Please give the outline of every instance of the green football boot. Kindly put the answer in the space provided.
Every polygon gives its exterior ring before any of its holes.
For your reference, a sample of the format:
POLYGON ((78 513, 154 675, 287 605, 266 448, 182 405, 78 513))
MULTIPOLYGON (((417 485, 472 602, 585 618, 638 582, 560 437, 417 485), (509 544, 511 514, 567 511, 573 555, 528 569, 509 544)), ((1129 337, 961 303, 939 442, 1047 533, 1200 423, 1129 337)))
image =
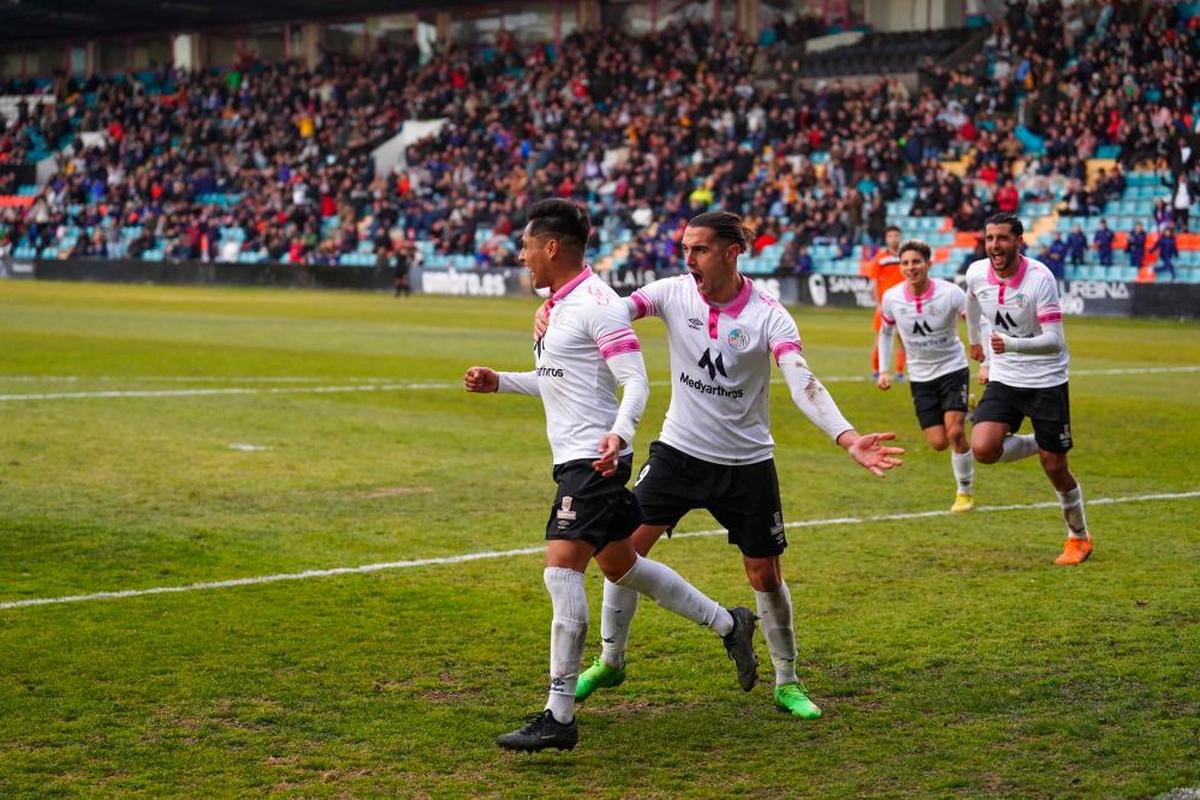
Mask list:
POLYGON ((626 677, 626 670, 622 668, 614 668, 603 662, 600 657, 594 659, 593 664, 580 675, 577 682, 575 699, 577 703, 583 703, 596 689, 617 687, 623 683, 626 677))
POLYGON ((803 719, 816 719, 821 717, 822 713, 820 709, 808 696, 807 691, 803 685, 797 682, 790 682, 775 687, 774 696, 777 707, 781 710, 803 719))

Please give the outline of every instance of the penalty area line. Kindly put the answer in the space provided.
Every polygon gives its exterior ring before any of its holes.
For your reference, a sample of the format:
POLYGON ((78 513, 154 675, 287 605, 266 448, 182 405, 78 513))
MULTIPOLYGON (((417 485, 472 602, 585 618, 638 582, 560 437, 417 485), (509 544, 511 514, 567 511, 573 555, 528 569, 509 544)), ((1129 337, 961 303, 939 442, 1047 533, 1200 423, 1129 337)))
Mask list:
MULTIPOLYGON (((348 567, 341 567, 204 582, 175 586, 146 588, 0 602, 0 610, 10 610, 28 607, 126 599, 153 595, 185 593, 356 574, 364 574, 392 570, 464 563, 482 560, 491 560, 544 553, 545 545, 497 551, 485 551, 448 556, 377 563, 348 567)), ((830 526, 907 520, 934 517, 952 516, 948 510, 926 511, 794 521, 786 524, 787 528, 830 526)), ((1184 492, 1149 494, 1089 499, 1087 504, 1092 506, 1191 499, 1200 497, 1200 490, 1184 492)), ((986 506, 977 507, 972 513, 997 513, 1058 507, 1058 502, 986 506)), ((717 536, 727 533, 723 528, 674 534, 676 538, 693 538, 717 536)))

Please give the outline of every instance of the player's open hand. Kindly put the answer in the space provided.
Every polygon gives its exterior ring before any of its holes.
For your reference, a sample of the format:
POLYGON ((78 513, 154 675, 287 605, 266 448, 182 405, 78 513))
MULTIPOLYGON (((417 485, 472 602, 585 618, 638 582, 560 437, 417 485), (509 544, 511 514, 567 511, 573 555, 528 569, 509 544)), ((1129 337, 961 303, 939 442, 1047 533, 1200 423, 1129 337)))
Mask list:
POLYGON ((548 303, 544 302, 535 312, 533 324, 533 337, 535 341, 541 339, 545 334, 548 327, 549 314, 548 303))
POLYGON ((498 373, 488 367, 474 366, 466 371, 464 378, 464 387, 467 392, 480 393, 493 393, 498 391, 499 381, 498 373))
POLYGON ((880 372, 876 381, 877 388, 884 391, 890 390, 891 383, 890 378, 886 370, 880 372))
POLYGON ((1006 349, 1005 338, 1000 334, 992 331, 990 342, 993 353, 1000 354, 1004 353, 1006 349))
POLYGON ((973 344, 969 346, 969 354, 971 359, 981 364, 985 360, 982 344, 973 344))
POLYGON ((603 476, 607 477, 616 473, 618 457, 625 444, 617 434, 609 432, 601 438, 598 448, 600 457, 592 463, 593 468, 603 476))
POLYGON ((880 478, 885 477, 885 471, 900 466, 903 462, 897 457, 905 452, 904 448, 883 445, 883 443, 895 439, 897 434, 890 432, 885 433, 873 433, 861 435, 848 449, 849 454, 861 465, 880 478))

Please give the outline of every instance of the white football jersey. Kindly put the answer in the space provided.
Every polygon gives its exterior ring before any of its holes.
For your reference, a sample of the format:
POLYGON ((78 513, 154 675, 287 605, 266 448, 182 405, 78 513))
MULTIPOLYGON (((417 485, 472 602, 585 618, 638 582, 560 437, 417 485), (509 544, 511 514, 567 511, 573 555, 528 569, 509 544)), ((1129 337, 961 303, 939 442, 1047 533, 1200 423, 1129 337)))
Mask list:
MULTIPOLYGON (((983 322, 995 332, 1014 338, 1028 338, 1042 333, 1042 324, 1063 321, 1057 282, 1050 270, 1042 263, 1022 256, 1016 273, 1008 280, 1001 280, 995 273, 989 259, 981 259, 971 265, 966 274, 966 292, 980 304, 983 322)), ((1060 385, 1067 382, 1069 353, 1065 344, 1060 352, 1043 355, 1013 352, 993 354, 987 339, 981 343, 989 355, 990 380, 1020 388, 1042 388, 1060 385)))
POLYGON ((966 295, 957 285, 941 279, 930 278, 925 292, 919 296, 913 295, 907 284, 902 283, 890 288, 884 293, 881 304, 881 313, 884 324, 895 328, 899 334, 907 356, 907 368, 912 381, 925 382, 968 367, 965 350, 958 335, 957 322, 964 312, 966 295))
POLYGON ((655 281, 633 293, 628 301, 634 319, 650 315, 664 319, 668 334, 672 383, 671 400, 660 436, 661 441, 692 456, 713 463, 733 465, 763 462, 773 456, 774 442, 770 432, 768 408, 772 358, 802 347, 797 327, 786 309, 746 277, 736 299, 722 307, 713 307, 702 297, 691 274, 655 281))
MULTIPOLYGON (((621 354, 640 351, 639 342, 631 327, 624 301, 588 267, 552 296, 547 332, 534 346, 536 369, 530 373, 500 373, 501 390, 540 394, 545 409, 547 432, 555 465, 577 460, 597 458, 600 439, 612 429, 618 413, 617 381, 605 360, 621 354), (536 377, 536 390, 529 382, 536 377)), ((631 444, 622 451, 622 456, 632 452, 631 444)))

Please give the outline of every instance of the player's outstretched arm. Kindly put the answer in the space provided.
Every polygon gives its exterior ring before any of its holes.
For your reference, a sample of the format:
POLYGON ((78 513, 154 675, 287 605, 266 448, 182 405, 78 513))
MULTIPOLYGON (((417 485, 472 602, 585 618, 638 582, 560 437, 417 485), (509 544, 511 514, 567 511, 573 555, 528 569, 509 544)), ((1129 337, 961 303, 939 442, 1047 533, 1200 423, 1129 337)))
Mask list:
POLYGON ((853 427, 842 414, 830 394, 812 372, 796 344, 796 349, 779 354, 777 362, 790 391, 793 401, 811 422, 826 433, 835 442, 843 432, 852 431, 853 427))
POLYGON ((905 452, 902 448, 887 446, 882 443, 896 438, 894 433, 875 433, 860 435, 842 414, 826 389, 810 370, 802 354, 796 349, 780 355, 778 363, 791 392, 794 402, 812 423, 826 432, 837 444, 845 449, 862 466, 880 477, 884 476, 885 471, 900 465, 902 461, 897 457, 905 452))

